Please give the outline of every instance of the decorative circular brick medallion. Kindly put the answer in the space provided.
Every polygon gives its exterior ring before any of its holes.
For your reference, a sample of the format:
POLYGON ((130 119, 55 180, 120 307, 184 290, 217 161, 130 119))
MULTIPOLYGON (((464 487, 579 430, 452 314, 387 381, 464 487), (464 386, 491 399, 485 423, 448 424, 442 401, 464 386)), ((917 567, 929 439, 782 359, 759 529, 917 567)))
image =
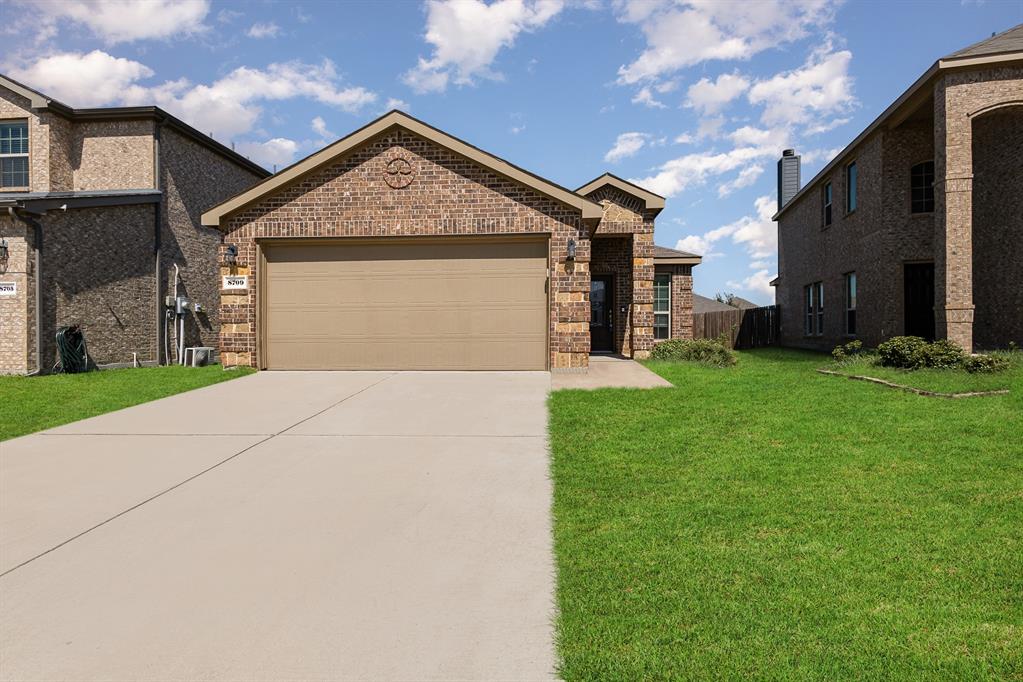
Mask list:
POLYGON ((384 176, 385 181, 391 188, 398 189, 406 187, 411 184, 415 176, 415 171, 411 163, 405 158, 398 157, 389 161, 385 167, 384 176))

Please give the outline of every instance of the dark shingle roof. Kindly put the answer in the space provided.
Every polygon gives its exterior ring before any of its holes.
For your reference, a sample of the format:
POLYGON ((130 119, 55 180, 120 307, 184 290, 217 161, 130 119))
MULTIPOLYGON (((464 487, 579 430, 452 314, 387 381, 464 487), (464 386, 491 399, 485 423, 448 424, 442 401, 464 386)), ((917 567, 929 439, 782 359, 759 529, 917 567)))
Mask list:
POLYGON ((683 251, 655 245, 654 248, 654 258, 700 258, 701 256, 683 251))
POLYGON ((717 299, 707 297, 693 293, 693 313, 700 313, 726 311, 736 310, 733 307, 716 300, 717 299))
POLYGON ((954 59, 1023 51, 1023 23, 1003 32, 945 56, 943 59, 954 59))

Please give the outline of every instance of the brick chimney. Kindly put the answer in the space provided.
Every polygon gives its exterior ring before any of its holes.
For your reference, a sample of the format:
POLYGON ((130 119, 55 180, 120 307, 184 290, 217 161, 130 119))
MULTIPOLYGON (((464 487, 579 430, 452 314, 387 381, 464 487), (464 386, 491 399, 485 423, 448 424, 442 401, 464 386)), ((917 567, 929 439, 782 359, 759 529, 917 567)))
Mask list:
POLYGON ((777 196, 778 210, 782 209, 801 188, 801 157, 795 154, 795 149, 785 149, 777 164, 777 196))

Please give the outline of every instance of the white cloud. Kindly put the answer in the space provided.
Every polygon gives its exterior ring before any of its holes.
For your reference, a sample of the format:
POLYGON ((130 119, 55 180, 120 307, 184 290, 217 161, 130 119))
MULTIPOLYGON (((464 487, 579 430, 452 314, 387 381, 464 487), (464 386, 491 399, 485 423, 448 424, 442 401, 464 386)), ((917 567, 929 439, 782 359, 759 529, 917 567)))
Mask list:
POLYGON ((394 110, 408 111, 410 107, 409 103, 404 100, 392 97, 387 99, 385 106, 385 110, 389 111, 394 110))
POLYGON ((627 132, 619 135, 611 149, 604 155, 604 160, 613 163, 632 156, 639 152, 647 143, 651 138, 650 134, 638 132, 627 132))
POLYGON ((768 79, 756 82, 749 90, 748 97, 751 104, 765 106, 760 120, 767 126, 816 124, 818 132, 827 129, 827 123, 822 124, 818 119, 822 116, 829 118, 835 114, 847 111, 855 102, 852 92, 852 79, 848 72, 852 54, 847 50, 832 52, 829 44, 822 49, 815 51, 803 66, 794 70, 780 73, 768 79))
POLYGON ((264 69, 242 66, 210 84, 194 84, 183 78, 151 86, 137 82, 153 76, 152 70, 138 62, 112 56, 99 50, 87 54, 67 53, 45 57, 27 67, 10 71, 14 77, 72 106, 96 106, 114 104, 160 106, 204 132, 211 132, 221 140, 250 131, 262 113, 260 102, 301 98, 306 98, 349 112, 356 112, 377 99, 376 94, 358 86, 343 86, 334 64, 328 60, 315 64, 292 62, 271 64, 264 69))
POLYGON ((242 142, 237 144, 236 151, 267 168, 271 168, 275 165, 279 168, 289 165, 294 159, 299 147, 298 142, 285 138, 274 138, 261 143, 253 142, 242 142))
POLYGON ((659 78, 677 70, 709 60, 747 60, 761 51, 803 38, 812 31, 833 22, 835 1, 829 0, 760 0, 753 2, 722 2, 718 0, 619 0, 616 4, 619 22, 638 24, 646 39, 646 48, 635 61, 619 69, 619 83, 630 84, 659 78))
POLYGON ((134 2, 130 0, 59 0, 61 1, 23 3, 30 6, 35 27, 44 35, 52 37, 59 22, 68 21, 84 25, 94 34, 108 45, 150 39, 167 39, 177 36, 186 36, 204 32, 208 27, 203 23, 210 9, 209 0, 148 0, 144 2, 134 2))
POLYGON ((517 126, 513 126, 509 128, 509 133, 514 135, 518 135, 526 129, 525 124, 517 126))
POLYGON ((666 105, 656 99, 652 92, 650 87, 642 87, 631 100, 633 104, 641 104, 653 108, 666 108, 666 105))
POLYGON ((721 184, 718 188, 718 194, 719 198, 724 198, 738 189, 752 185, 764 172, 764 167, 761 165, 752 165, 742 169, 738 175, 732 180, 721 184))
POLYGON ((770 196, 760 196, 755 201, 756 216, 747 215, 735 221, 700 235, 689 235, 678 241, 677 248, 701 254, 714 252, 715 244, 728 236, 734 244, 743 246, 749 255, 756 261, 775 256, 777 252, 777 229, 771 218, 776 206, 775 199, 770 196))
POLYGON ((774 287, 770 286, 770 281, 777 275, 771 275, 767 269, 761 269, 747 277, 739 281, 730 280, 726 283, 728 287, 746 292, 751 292, 756 295, 761 296, 770 301, 774 301, 774 287))
POLYGON ((751 81, 737 73, 730 74, 721 74, 714 82, 704 77, 688 88, 687 93, 686 106, 698 110, 704 115, 716 114, 721 111, 724 106, 744 93, 749 87, 751 81))
POLYGON ((705 118, 701 119, 697 129, 697 139, 712 138, 716 138, 720 136, 725 120, 722 115, 717 117, 705 118))
POLYGON ((674 138, 674 143, 679 144, 692 144, 697 140, 689 133, 682 133, 674 138))
POLYGON ((143 64, 124 58, 116 58, 98 49, 88 53, 66 53, 47 56, 24 68, 14 68, 9 71, 13 77, 57 99, 77 107, 94 107, 117 101, 128 87, 139 80, 150 77, 155 73, 143 64))
POLYGON ((317 116, 312 119, 310 126, 313 131, 320 137, 322 145, 325 144, 332 140, 336 139, 338 136, 333 132, 328 129, 326 123, 322 117, 317 116))
POLYGON ((260 22, 252 25, 245 34, 249 37, 257 39, 266 38, 272 38, 277 37, 280 33, 280 28, 275 22, 260 22))
POLYGON ((470 85, 478 78, 500 79, 501 75, 490 68, 501 49, 512 46, 519 34, 542 28, 563 9, 563 0, 496 0, 488 5, 480 0, 428 0, 426 4, 427 12, 426 41, 432 45, 433 51, 431 58, 419 58, 417 65, 404 74, 403 80, 417 92, 439 92, 445 90, 450 81, 458 85, 470 85))

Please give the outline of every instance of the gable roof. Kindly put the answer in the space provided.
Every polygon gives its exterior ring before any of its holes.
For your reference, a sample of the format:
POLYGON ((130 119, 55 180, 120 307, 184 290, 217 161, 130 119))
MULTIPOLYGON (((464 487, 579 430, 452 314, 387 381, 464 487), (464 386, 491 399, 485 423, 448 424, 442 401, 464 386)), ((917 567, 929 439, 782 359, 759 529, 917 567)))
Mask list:
POLYGON ((0 73, 0 87, 5 88, 29 100, 31 109, 41 111, 51 111, 71 121, 135 120, 145 119, 153 120, 173 128, 178 132, 216 153, 243 167, 261 178, 270 175, 269 171, 223 144, 206 135, 160 108, 155 106, 107 107, 75 109, 0 73))
POLYGON ((948 60, 961 58, 1023 51, 1023 23, 993 36, 945 56, 941 59, 948 60))
POLYGON ((660 211, 665 207, 665 198, 649 191, 633 183, 629 182, 606 171, 605 173, 577 189, 576 193, 585 196, 604 186, 610 185, 632 196, 644 200, 646 209, 660 211))
POLYGON ((655 245, 653 248, 655 264, 686 264, 697 265, 702 262, 702 257, 698 255, 670 248, 655 245))
POLYGON ((211 209, 202 215, 202 225, 218 227, 223 218, 292 183, 311 172, 331 162, 367 141, 395 127, 402 128, 466 158, 497 174, 525 185, 546 196, 572 208, 579 210, 584 221, 598 221, 604 212, 600 205, 565 188, 520 168, 410 116, 398 110, 393 110, 363 127, 290 166, 246 191, 211 209))
POLYGON ((1004 32, 939 59, 847 146, 829 162, 780 209, 771 218, 776 221, 822 179, 830 174, 862 142, 890 119, 902 121, 896 114, 901 111, 910 111, 920 105, 930 94, 933 82, 941 72, 963 68, 1023 60, 1023 23, 1004 32))

